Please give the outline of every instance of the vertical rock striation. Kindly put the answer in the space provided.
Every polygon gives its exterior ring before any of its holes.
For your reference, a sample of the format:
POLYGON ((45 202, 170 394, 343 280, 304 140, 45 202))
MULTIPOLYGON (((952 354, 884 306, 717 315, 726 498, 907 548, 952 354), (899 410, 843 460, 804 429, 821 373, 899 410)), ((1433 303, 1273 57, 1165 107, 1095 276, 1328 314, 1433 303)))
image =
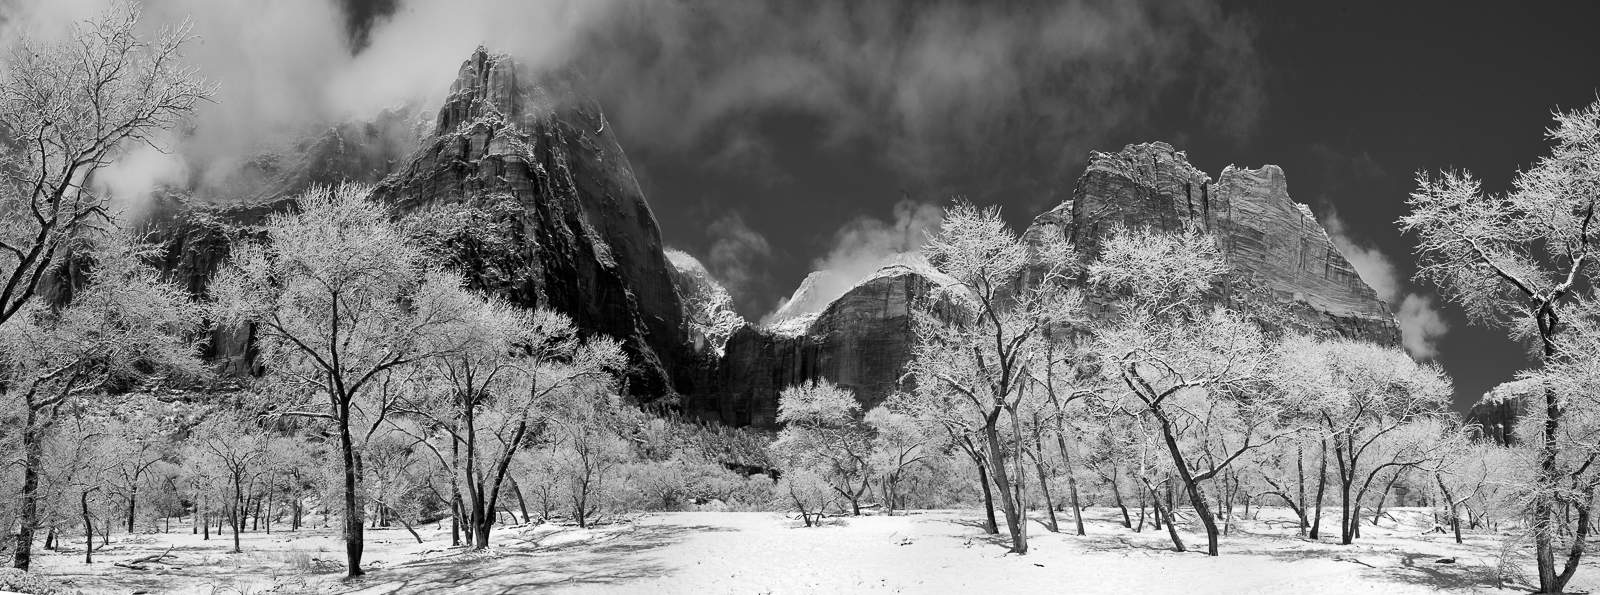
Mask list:
MULTIPOLYGON (((1032 242, 1053 234, 1074 242, 1088 259, 1096 255, 1100 239, 1116 227, 1145 227, 1174 232, 1193 225, 1214 234, 1232 271, 1252 289, 1248 295, 1217 295, 1229 303, 1260 299, 1274 300, 1290 315, 1284 322, 1307 332, 1343 336, 1398 346, 1399 330, 1385 303, 1361 280, 1305 206, 1291 201, 1282 169, 1269 165, 1258 169, 1226 168, 1215 182, 1189 163, 1185 154, 1164 143, 1130 145, 1120 152, 1094 153, 1070 200, 1036 217, 1023 236, 1032 242)), ((898 387, 914 345, 907 302, 952 281, 928 268, 898 264, 887 267, 838 298, 816 317, 784 320, 765 328, 746 327, 731 337, 718 374, 717 392, 685 403, 706 417, 732 424, 772 425, 779 391, 790 385, 824 379, 852 388, 865 408, 878 404, 898 387)))
POLYGON ((1399 345, 1399 330, 1388 307, 1358 275, 1305 206, 1290 199, 1284 172, 1274 164, 1251 170, 1229 165, 1215 181, 1189 164, 1186 155, 1166 143, 1132 144, 1115 153, 1095 152, 1070 201, 1038 217, 1027 232, 1030 236, 1054 232, 1072 241, 1089 258, 1097 253, 1099 240, 1114 227, 1144 227, 1176 232, 1192 225, 1214 234, 1231 269, 1288 310, 1299 330, 1357 338, 1387 345, 1399 345))
POLYGON ((483 280, 487 286, 524 307, 547 307, 569 314, 580 329, 617 338, 630 358, 629 391, 638 396, 658 396, 674 393, 673 373, 692 359, 679 298, 674 290, 657 224, 627 161, 596 100, 583 93, 580 76, 568 70, 536 77, 524 71, 509 57, 480 49, 463 64, 432 132, 402 169, 379 184, 374 195, 408 212, 447 202, 486 208, 508 203, 509 258, 520 264, 509 279, 483 280))

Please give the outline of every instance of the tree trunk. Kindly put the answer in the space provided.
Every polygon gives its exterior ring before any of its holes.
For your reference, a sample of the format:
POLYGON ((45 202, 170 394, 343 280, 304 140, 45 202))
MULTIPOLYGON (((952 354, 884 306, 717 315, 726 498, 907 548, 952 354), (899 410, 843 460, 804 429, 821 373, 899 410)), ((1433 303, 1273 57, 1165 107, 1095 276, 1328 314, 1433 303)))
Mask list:
POLYGON ((1012 491, 1012 484, 1007 474, 1004 453, 1001 447, 995 422, 998 416, 997 410, 983 430, 988 449, 992 475, 1001 497, 1001 505, 1011 537, 1013 552, 1021 555, 1027 553, 1027 544, 1018 506, 1012 491))
POLYGON ((231 507, 231 521, 233 533, 234 553, 242 553, 240 541, 240 533, 243 526, 241 503, 244 498, 240 484, 240 480, 236 478, 234 482, 234 501, 231 507))
MULTIPOLYGON (((1550 528, 1556 523, 1554 505, 1554 492, 1561 480, 1561 473, 1558 469, 1560 408, 1558 397, 1553 386, 1546 382, 1545 391, 1546 418, 1544 426, 1544 440, 1540 455, 1540 466, 1537 481, 1538 492, 1534 495, 1533 520, 1535 539, 1537 568, 1541 593, 1558 593, 1563 590, 1565 581, 1560 580, 1556 572, 1554 556, 1554 536, 1550 528)), ((1544 339, 1544 362, 1549 362, 1554 354, 1554 348, 1548 335, 1544 339)), ((1577 559, 1581 556, 1581 539, 1575 542, 1575 551, 1571 567, 1575 568, 1577 559)), ((1543 323, 1540 328, 1548 328, 1543 323)))
POLYGON ((1592 484, 1582 489, 1582 494, 1575 506, 1578 516, 1576 529, 1569 551, 1568 558, 1562 571, 1556 579, 1555 588, 1556 592, 1562 592, 1565 586, 1575 574, 1585 550, 1587 539, 1591 529, 1591 503, 1593 502, 1595 489, 1592 484))
POLYGON ((1304 452, 1303 443, 1297 446, 1297 479, 1299 503, 1295 510, 1299 520, 1299 534, 1303 537, 1307 536, 1308 526, 1305 511, 1306 487, 1304 467, 1304 452))
POLYGON ((416 540, 419 544, 423 543, 423 540, 410 523, 404 517, 396 517, 401 523, 416 540))
POLYGON ((452 546, 461 546, 461 533, 460 529, 461 505, 459 493, 453 494, 451 505, 451 528, 452 546))
POLYGON ((94 528, 88 504, 88 493, 85 491, 80 493, 81 514, 85 531, 85 564, 92 564, 92 557, 94 528))
POLYGON ((1048 530, 1052 532, 1059 532, 1059 526, 1055 511, 1054 502, 1049 487, 1047 472, 1040 457, 1035 456, 1034 461, 1035 465, 1045 503, 1045 508, 1047 512, 1047 517, 1049 522, 1047 526, 1048 530))
POLYGON ((1125 504, 1116 479, 1117 474, 1114 470, 1112 478, 1108 478, 1107 483, 1110 488, 1113 495, 1115 504, 1117 505, 1121 512, 1122 521, 1125 528, 1132 528, 1132 525, 1127 506, 1125 504))
POLYGON ((1177 532, 1175 524, 1168 511, 1161 504, 1162 499, 1154 486, 1149 483, 1148 478, 1144 478, 1143 480, 1152 497, 1155 518, 1156 530, 1159 530, 1164 517, 1169 536, 1178 552, 1185 552, 1186 548, 1177 532))
POLYGON ((513 479, 510 483, 517 498, 522 517, 522 522, 525 524, 531 522, 523 493, 520 489, 520 484, 513 479))
POLYGON ((978 468, 979 477, 983 492, 987 523, 984 528, 987 534, 993 535, 998 533, 998 528, 995 513, 991 488, 987 473, 987 466, 981 459, 973 458, 978 468))
POLYGON ((1082 515, 1083 508, 1080 504, 1079 493, 1070 451, 1067 447, 1064 437, 1057 436, 1060 441, 1058 445, 1062 451, 1071 504, 1074 510, 1074 515, 1076 534, 1080 536, 1086 535, 1082 515))
POLYGON ((1327 482, 1327 442, 1325 438, 1321 443, 1320 468, 1316 494, 1314 518, 1310 531, 1310 539, 1319 540, 1320 524, 1322 518, 1323 504, 1327 482))
MULTIPOLYGON (((1152 410, 1159 423, 1166 444, 1175 464, 1174 466, 1194 508, 1206 531, 1208 544, 1207 555, 1218 556, 1218 529, 1197 482, 1193 477, 1182 454, 1170 422, 1159 408, 1152 410)), ((1168 522, 1170 527, 1172 519, 1169 515, 1168 522)))
POLYGON ((1398 470, 1392 476, 1390 480, 1386 485, 1376 505, 1372 525, 1377 527, 1387 497, 1392 490, 1393 486, 1398 480, 1400 475, 1398 470))
POLYGON ((136 509, 137 485, 137 478, 132 486, 128 497, 127 518, 127 531, 130 535, 135 532, 136 509))
POLYGON ((22 445, 25 452, 25 462, 23 470, 23 483, 21 507, 13 554, 13 567, 25 571, 30 569, 31 559, 31 550, 34 538, 35 527, 38 522, 38 505, 39 471, 42 464, 43 444, 37 411, 30 401, 27 405, 27 417, 21 436, 22 445))
POLYGON ((361 506, 357 500, 357 474, 354 448, 349 428, 350 418, 349 406, 347 402, 340 404, 339 434, 342 454, 344 493, 344 537, 346 542, 347 564, 347 577, 361 576, 365 573, 360 566, 364 545, 364 532, 361 506))

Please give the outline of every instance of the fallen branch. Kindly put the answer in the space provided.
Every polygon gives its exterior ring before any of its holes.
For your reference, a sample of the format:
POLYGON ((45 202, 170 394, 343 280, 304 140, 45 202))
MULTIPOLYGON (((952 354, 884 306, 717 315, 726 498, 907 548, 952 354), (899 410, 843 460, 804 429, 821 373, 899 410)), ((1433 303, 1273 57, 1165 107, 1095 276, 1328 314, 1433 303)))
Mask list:
POLYGON ((170 544, 168 550, 160 554, 142 557, 130 561, 126 564, 155 563, 159 563, 166 564, 161 560, 167 557, 175 557, 170 554, 173 548, 170 544))

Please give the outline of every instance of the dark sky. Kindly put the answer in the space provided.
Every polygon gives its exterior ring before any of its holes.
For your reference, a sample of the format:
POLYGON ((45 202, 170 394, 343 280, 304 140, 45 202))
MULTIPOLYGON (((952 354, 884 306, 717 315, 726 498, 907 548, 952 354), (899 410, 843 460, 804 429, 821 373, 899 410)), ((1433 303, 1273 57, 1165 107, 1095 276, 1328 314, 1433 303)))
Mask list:
MULTIPOLYGON (((1098 135, 1091 148, 1110 151, 1132 142, 1165 140, 1186 151, 1197 166, 1215 176, 1225 165, 1279 164, 1287 172, 1292 197, 1311 205, 1321 219, 1336 210, 1352 240, 1374 247, 1393 262, 1398 277, 1416 293, 1434 294, 1434 288, 1412 283, 1414 238, 1402 236, 1394 222, 1403 214, 1416 171, 1463 167, 1479 175, 1494 192, 1506 189, 1514 173, 1548 151, 1544 135, 1552 108, 1578 108, 1595 100, 1600 83, 1600 3, 1504 4, 1475 9, 1440 3, 1288 3, 1265 1, 1225 3, 1223 12, 1246 19, 1261 69, 1264 100, 1252 132, 1243 138, 1193 125, 1188 96, 1164 98, 1153 117, 1098 135)), ((771 256, 752 263, 761 269, 742 289, 744 314, 751 317, 793 289, 835 242, 834 231, 858 216, 888 219, 903 190, 919 200, 940 202, 953 193, 1001 205, 1017 227, 1069 193, 1087 155, 1076 155, 1065 171, 1038 168, 1007 173, 1027 179, 997 192, 989 187, 990 171, 957 171, 933 185, 886 165, 873 144, 828 145, 826 125, 804 114, 778 112, 758 117, 757 130, 771 142, 776 173, 752 176, 702 165, 698 156, 636 150, 634 158, 668 243, 705 258, 717 239, 706 227, 730 208, 769 243, 771 256)), ((1469 325, 1458 306, 1443 304, 1449 330, 1438 342, 1438 359, 1457 383, 1456 407, 1463 408, 1526 365, 1524 350, 1497 330, 1469 325)))
MULTIPOLYGON (((1309 204, 1326 226, 1337 215, 1346 241, 1363 247, 1367 275, 1378 260, 1392 264, 1395 296, 1434 297, 1449 328, 1436 342, 1438 360, 1455 379, 1460 410, 1525 365, 1524 353, 1498 330, 1469 326, 1457 306, 1439 303, 1435 288, 1413 283, 1413 242, 1396 227, 1417 170, 1471 169, 1495 192, 1549 148, 1543 136, 1552 108, 1578 108, 1595 101, 1600 83, 1600 3, 1327 3, 1185 0, 1170 2, 729 2, 678 0, 618 4, 587 21, 571 55, 594 86, 635 167, 668 244, 699 258, 731 287, 742 314, 759 320, 818 266, 846 261, 864 241, 918 229, 918 217, 957 195, 1001 207, 1017 228, 1069 195, 1090 150, 1116 150, 1129 143, 1162 140, 1188 151, 1191 161, 1214 176, 1229 164, 1282 166, 1294 199, 1309 204)), ((347 10, 389 14, 394 2, 348 0, 347 10)))

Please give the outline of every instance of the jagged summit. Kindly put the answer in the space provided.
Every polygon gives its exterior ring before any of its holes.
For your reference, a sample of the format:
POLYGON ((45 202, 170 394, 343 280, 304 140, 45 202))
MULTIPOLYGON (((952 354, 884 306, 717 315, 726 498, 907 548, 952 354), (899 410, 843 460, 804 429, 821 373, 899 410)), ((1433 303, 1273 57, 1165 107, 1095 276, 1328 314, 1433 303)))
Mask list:
POLYGON ((1307 330, 1353 337, 1394 345, 1399 343, 1399 330, 1388 307, 1359 276, 1306 206, 1290 199, 1284 170, 1272 164, 1253 169, 1229 165, 1214 180, 1190 164, 1185 153, 1161 142, 1130 144, 1119 152, 1094 152, 1070 200, 1035 219, 1027 234, 1058 233, 1075 243, 1087 256, 1097 253, 1099 239, 1115 226, 1146 227, 1174 232, 1193 225, 1216 235, 1225 258, 1234 272, 1250 278, 1277 301, 1286 305, 1307 330))
POLYGON ((453 202, 491 213, 506 227, 503 253, 468 255, 499 266, 472 266, 484 263, 463 262, 459 269, 496 271, 470 280, 521 305, 549 307, 570 315, 580 328, 619 338, 632 363, 628 388, 637 395, 654 397, 677 392, 676 380, 693 356, 680 298, 675 289, 655 218, 598 102, 584 91, 582 76, 569 68, 529 73, 511 57, 479 48, 463 63, 439 112, 434 132, 412 154, 407 164, 376 187, 374 195, 407 211, 453 202))

